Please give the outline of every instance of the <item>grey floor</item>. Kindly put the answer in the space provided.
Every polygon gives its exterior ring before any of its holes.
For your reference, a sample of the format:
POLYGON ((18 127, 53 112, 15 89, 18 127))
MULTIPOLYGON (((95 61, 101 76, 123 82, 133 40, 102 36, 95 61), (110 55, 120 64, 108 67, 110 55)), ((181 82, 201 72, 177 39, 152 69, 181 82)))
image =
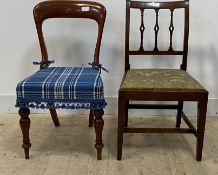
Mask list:
MULTIPOLYGON (((93 128, 88 128, 88 117, 84 115, 60 115, 61 127, 55 128, 49 115, 44 114, 30 115, 31 123, 30 137, 32 145, 30 152, 30 160, 25 160, 21 145, 22 137, 18 122, 20 118, 15 114, 0 114, 0 175, 16 174, 23 175, 36 175, 40 174, 44 175, 84 175, 92 175, 96 174, 109 175, 119 175, 123 174, 128 175, 189 175, 193 174, 200 175, 214 175, 218 174, 218 118, 210 116, 207 120, 204 150, 203 154, 203 158, 201 162, 195 161, 195 144, 196 140, 193 135, 181 134, 125 134, 123 150, 123 161, 116 161, 116 144, 117 122, 117 116, 104 115, 105 123, 103 137, 105 146, 103 150, 102 161, 96 161, 96 152, 94 146, 95 134, 93 128)), ((171 126, 175 125, 175 117, 145 116, 130 117, 130 125, 141 126, 154 126, 158 127, 171 126)), ((196 122, 194 117, 192 121, 196 122)))

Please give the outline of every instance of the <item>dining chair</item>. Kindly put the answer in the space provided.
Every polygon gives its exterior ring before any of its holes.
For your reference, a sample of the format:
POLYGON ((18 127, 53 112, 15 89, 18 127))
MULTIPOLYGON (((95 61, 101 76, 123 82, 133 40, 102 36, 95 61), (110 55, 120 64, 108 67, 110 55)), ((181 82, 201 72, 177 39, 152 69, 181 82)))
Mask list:
POLYGON ((208 91, 196 80, 188 73, 186 72, 187 66, 188 45, 189 29, 189 1, 187 0, 180 1, 158 2, 153 1, 151 2, 126 0, 125 46, 125 73, 119 89, 118 102, 118 123, 117 146, 117 159, 121 160, 122 156, 123 138, 123 133, 184 133, 193 134, 197 138, 196 155, 196 160, 201 162, 202 154, 206 116, 208 96, 208 91), (166 128, 148 128, 128 127, 128 109, 172 109, 177 110, 176 127, 166 128), (135 55, 145 55, 161 56, 180 55, 182 59, 182 63, 178 69, 171 69, 170 68, 164 69, 159 68, 133 69, 130 68, 130 56, 133 57, 135 55), (162 10, 169 10, 169 46, 167 50, 159 49, 158 40, 158 33, 160 29, 159 20, 165 18, 159 18, 159 15, 162 10), (141 36, 140 45, 138 50, 130 49, 130 22, 137 20, 130 18, 133 10, 139 10, 141 18, 140 17, 141 24, 139 28, 141 36), (155 15, 154 22, 154 47, 150 50, 144 48, 144 32, 147 26, 146 25, 144 16, 147 12, 153 10, 155 15), (174 26, 175 11, 180 9, 184 14, 184 22, 180 18, 179 20, 184 26, 183 35, 179 35, 183 42, 182 49, 174 49, 173 35, 176 28, 174 26), (184 101, 197 102, 197 129, 191 122, 183 110, 183 105, 184 101), (180 128, 181 121, 181 117, 188 127, 180 128), (166 103, 173 100, 177 104, 166 103), (147 101, 147 103, 140 103, 143 101, 147 101), (154 101, 160 102, 157 104, 152 101, 154 101), (165 103, 160 103, 165 101, 165 103))
POLYGON ((40 65, 40 69, 29 76, 17 84, 16 91, 17 94, 16 107, 19 107, 20 125, 23 136, 23 142, 22 146, 24 150, 26 159, 29 159, 29 150, 31 146, 29 137, 30 121, 29 116, 30 112, 29 108, 44 109, 49 109, 54 125, 59 126, 59 120, 55 109, 85 109, 90 110, 89 119, 89 126, 92 127, 94 125, 96 136, 95 147, 97 150, 97 159, 100 160, 103 146, 102 135, 104 122, 102 118, 106 104, 104 97, 103 83, 100 75, 102 67, 99 61, 99 56, 102 37, 106 14, 106 10, 104 6, 96 2, 74 1, 44 1, 36 5, 33 10, 34 19, 38 35, 42 58, 40 62, 33 62, 37 65, 40 65), (95 45, 94 59, 90 66, 82 67, 49 67, 54 61, 47 60, 49 59, 42 29, 42 25, 44 21, 53 18, 84 18, 96 21, 98 25, 98 30, 96 46, 95 45))

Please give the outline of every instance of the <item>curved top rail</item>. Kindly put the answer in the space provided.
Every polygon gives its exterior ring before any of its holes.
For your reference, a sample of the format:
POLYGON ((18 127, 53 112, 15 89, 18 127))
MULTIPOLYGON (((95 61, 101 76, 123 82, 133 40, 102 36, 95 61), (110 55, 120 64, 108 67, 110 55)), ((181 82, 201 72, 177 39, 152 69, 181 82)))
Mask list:
POLYGON ((98 24, 98 36, 95 51, 94 57, 94 61, 97 65, 99 62, 99 56, 101 41, 106 15, 106 10, 104 6, 99 3, 95 2, 79 1, 45 1, 38 4, 34 7, 33 12, 34 17, 38 35, 41 51, 42 56, 42 60, 48 60, 48 56, 42 30, 42 24, 44 20, 52 18, 86 18, 95 20, 98 24))
POLYGON ((161 2, 151 2, 135 1, 130 1, 130 8, 134 8, 155 9, 170 9, 181 8, 185 8, 189 3, 189 1, 187 0, 185 1, 177 1, 161 2))
POLYGON ((95 2, 77 1, 45 1, 40 3, 35 6, 33 11, 35 20, 39 22, 42 22, 47 19, 52 18, 89 18, 97 21, 98 23, 103 21, 105 17, 106 13, 106 10, 104 6, 100 4, 95 2))

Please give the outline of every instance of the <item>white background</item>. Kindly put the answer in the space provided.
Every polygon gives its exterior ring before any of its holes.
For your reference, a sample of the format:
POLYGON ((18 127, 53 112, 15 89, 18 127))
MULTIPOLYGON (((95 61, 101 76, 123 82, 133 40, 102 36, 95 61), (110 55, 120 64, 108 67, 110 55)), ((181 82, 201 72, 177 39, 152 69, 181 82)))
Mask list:
MULTIPOLYGON (((41 56, 34 22, 32 12, 33 7, 40 1, 34 0, 24 0, 14 1, 1 1, 0 12, 0 107, 0 112, 13 112, 17 110, 14 108, 15 100, 15 92, 16 84, 21 80, 38 69, 38 67, 32 65, 32 61, 40 61, 41 56)), ((218 37, 218 20, 215 18, 218 17, 218 0, 190 0, 190 31, 189 44, 188 67, 188 72, 204 86, 209 92, 209 104, 208 109, 210 115, 216 115, 218 103, 218 47, 217 43, 218 37)), ((48 48, 49 58, 55 60, 54 66, 64 65, 65 66, 82 65, 87 66, 88 62, 91 62, 93 57, 97 27, 96 23, 90 20, 80 20, 58 19, 56 20, 49 20, 44 23, 44 33, 48 48)), ((96 0, 105 6, 107 10, 107 15, 103 37, 100 56, 100 61, 111 73, 102 73, 105 89, 105 95, 108 101, 107 113, 117 113, 117 99, 118 89, 124 72, 125 12, 125 0, 96 0)), ((182 58, 173 57, 168 59, 165 56, 163 59, 155 58, 152 59, 139 57, 132 62, 133 67, 163 67, 178 68, 182 58)), ((169 23, 169 12, 164 11, 159 13, 162 14, 160 25, 159 40, 159 45, 161 49, 167 49, 167 45, 164 41, 169 41, 169 33, 168 29, 169 23)), ((155 21, 153 13, 149 11, 147 17, 145 17, 145 46, 149 48, 153 47, 154 34, 153 29, 155 21)), ((132 21, 131 28, 131 48, 138 48, 140 35, 139 31, 140 19, 132 21)), ((175 23, 175 33, 174 42, 175 48, 180 48, 181 27, 178 22, 183 22, 183 15, 179 12, 174 15, 178 19, 175 23)), ((134 20, 140 14, 136 11, 133 16, 134 20)), ((192 109, 188 112, 192 113, 192 109)))

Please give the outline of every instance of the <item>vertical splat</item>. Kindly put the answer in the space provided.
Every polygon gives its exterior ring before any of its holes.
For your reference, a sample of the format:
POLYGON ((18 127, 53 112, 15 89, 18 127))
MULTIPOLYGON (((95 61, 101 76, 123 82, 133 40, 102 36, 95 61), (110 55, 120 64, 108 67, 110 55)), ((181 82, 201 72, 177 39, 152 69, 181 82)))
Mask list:
POLYGON ((158 33, 159 29, 158 18, 159 9, 155 9, 156 17, 156 23, 154 28, 155 32, 155 44, 154 51, 158 51, 157 42, 158 33))
POLYGON ((143 44, 144 32, 145 28, 144 23, 144 9, 140 9, 141 13, 141 24, 139 30, 140 28, 141 36, 141 41, 139 51, 144 51, 143 44))
POLYGON ((174 29, 173 20, 173 15, 174 9, 170 9, 171 15, 171 19, 169 28, 170 34, 170 45, 168 51, 173 51, 172 42, 173 33, 174 29))

